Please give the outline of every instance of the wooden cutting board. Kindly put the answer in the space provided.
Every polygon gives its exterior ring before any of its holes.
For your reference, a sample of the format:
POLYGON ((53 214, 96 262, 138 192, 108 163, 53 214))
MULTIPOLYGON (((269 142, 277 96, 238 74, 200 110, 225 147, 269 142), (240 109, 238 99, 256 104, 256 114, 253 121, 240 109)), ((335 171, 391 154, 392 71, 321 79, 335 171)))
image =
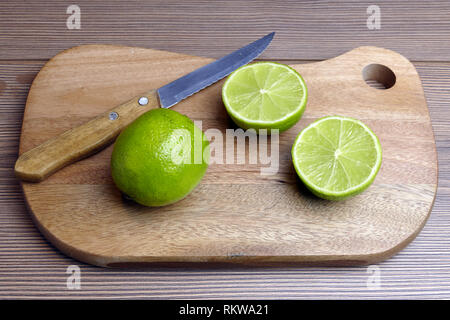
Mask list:
MULTIPOLYGON (((211 164, 201 184, 185 199, 173 205, 160 208, 148 208, 123 200, 111 179, 109 164, 112 146, 88 158, 65 168, 41 183, 22 183, 26 200, 38 229, 61 251, 79 260, 101 266, 200 265, 244 264, 249 265, 358 265, 374 263, 388 258, 406 246, 422 229, 432 208, 437 186, 437 156, 429 114, 420 79, 413 65, 404 57, 394 52, 377 47, 360 47, 336 58, 317 63, 293 65, 305 78, 309 91, 309 100, 303 117, 295 126, 280 135, 279 152, 279 170, 270 175, 260 175, 260 169, 268 165, 232 164, 211 164), (370 126, 380 139, 383 151, 383 161, 380 172, 372 186, 362 194, 341 202, 320 200, 309 193, 296 176, 291 161, 290 150, 297 133, 314 120, 325 115, 340 115, 358 118, 370 126), (363 78, 379 80, 389 86, 395 81, 395 85, 385 91, 368 86, 363 78)), ((99 45, 90 45, 69 49, 52 58, 38 74, 31 87, 25 109, 20 146, 21 153, 139 94, 158 87, 212 61, 210 59, 148 49, 99 45)), ((204 131, 215 127, 223 132, 228 128, 236 128, 228 116, 221 101, 222 81, 177 104, 173 109, 201 122, 204 131)))

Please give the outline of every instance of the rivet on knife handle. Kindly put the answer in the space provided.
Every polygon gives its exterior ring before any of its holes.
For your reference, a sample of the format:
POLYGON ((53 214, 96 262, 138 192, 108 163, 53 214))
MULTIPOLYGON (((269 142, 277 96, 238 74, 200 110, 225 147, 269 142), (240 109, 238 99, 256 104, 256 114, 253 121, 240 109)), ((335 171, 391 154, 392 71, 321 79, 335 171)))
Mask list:
POLYGON ((23 180, 35 182, 41 181, 56 171, 74 162, 90 155, 102 149, 111 143, 124 128, 142 114, 151 109, 160 107, 159 99, 156 91, 154 89, 145 95, 141 95, 102 114, 82 125, 73 129, 69 130, 22 154, 15 163, 15 173, 17 177, 23 180))

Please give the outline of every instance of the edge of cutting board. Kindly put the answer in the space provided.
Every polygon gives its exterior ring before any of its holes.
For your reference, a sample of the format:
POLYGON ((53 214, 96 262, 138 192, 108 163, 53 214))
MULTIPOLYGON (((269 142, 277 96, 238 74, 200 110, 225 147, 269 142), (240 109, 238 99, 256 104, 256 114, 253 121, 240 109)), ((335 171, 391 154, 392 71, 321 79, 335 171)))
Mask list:
MULTIPOLYGON (((427 200, 429 204, 429 209, 416 229, 400 242, 388 249, 367 254, 339 255, 273 255, 232 254, 224 255, 199 255, 149 256, 145 257, 132 255, 116 257, 109 255, 104 255, 80 249, 54 235, 50 229, 46 227, 36 215, 33 202, 27 196, 27 188, 29 191, 39 185, 21 182, 23 188, 27 206, 32 214, 32 218, 41 232, 53 245, 66 254, 78 260, 99 266, 118 267, 172 266, 220 266, 224 265, 283 266, 292 264, 297 265, 331 265, 335 266, 350 265, 361 265, 370 264, 382 261, 390 257, 408 245, 419 233, 427 221, 433 205, 437 188, 437 162, 436 147, 434 143, 433 156, 435 160, 434 169, 434 180, 430 185, 434 186, 431 201, 427 200)), ((63 51, 47 62, 37 76, 30 89, 31 92, 39 75, 63 55, 88 48, 104 48, 129 50, 133 49, 138 51, 145 50, 157 53, 163 56, 165 52, 157 50, 104 45, 88 45, 76 47, 63 51)), ((395 59, 405 59, 416 74, 419 84, 420 93, 427 108, 419 77, 414 67, 406 58, 395 52, 385 49, 373 47, 360 47, 334 58, 308 65, 318 65, 339 60, 351 53, 364 54, 364 50, 387 53, 396 57, 395 59)), ((180 54, 167 53, 174 59, 196 60, 196 58, 180 54)), ((24 131, 23 125, 20 144, 20 153, 26 151, 23 143, 24 131)), ((212 59, 198 58, 202 62, 195 62, 201 65, 212 61, 212 59)), ((27 113, 31 110, 26 106, 24 120, 28 118, 27 113)), ((429 129, 434 138, 430 119, 429 121, 429 129)), ((296 69, 304 67, 306 65, 294 65, 296 69)), ((198 65, 193 66, 194 70, 198 65)), ((306 75, 305 80, 309 81, 306 75)), ((428 108, 427 115, 429 120, 428 108)))

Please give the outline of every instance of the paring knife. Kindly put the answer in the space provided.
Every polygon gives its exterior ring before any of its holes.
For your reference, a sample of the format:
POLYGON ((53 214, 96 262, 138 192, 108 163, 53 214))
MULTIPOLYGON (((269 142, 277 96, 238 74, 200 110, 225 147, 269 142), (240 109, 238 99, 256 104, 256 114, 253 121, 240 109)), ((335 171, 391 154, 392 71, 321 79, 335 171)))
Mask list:
POLYGON ((275 33, 273 32, 260 39, 220 59, 198 69, 156 90, 152 90, 136 97, 102 114, 82 125, 65 132, 22 154, 15 163, 15 173, 17 177, 23 180, 35 182, 41 181, 56 171, 72 163, 88 156, 102 149, 112 142, 124 128, 142 114, 154 108, 169 108, 184 99, 225 77, 238 68, 250 62, 261 54, 271 42, 275 33))

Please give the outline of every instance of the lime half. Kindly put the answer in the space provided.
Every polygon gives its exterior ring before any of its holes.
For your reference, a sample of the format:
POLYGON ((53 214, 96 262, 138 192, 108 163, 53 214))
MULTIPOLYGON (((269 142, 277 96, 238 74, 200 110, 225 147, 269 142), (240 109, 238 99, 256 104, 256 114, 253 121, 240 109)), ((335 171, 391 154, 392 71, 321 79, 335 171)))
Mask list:
POLYGON ((334 116, 322 118, 314 122, 299 133, 292 148, 293 163, 297 173, 306 186, 316 195, 322 198, 330 200, 341 200, 364 191, 374 180, 379 170, 382 159, 382 152, 378 137, 364 124, 358 120, 345 117, 334 116))
POLYGON ((299 120, 305 109, 307 98, 307 90, 305 82, 297 71, 287 65, 271 62, 261 62, 243 66, 235 71, 229 76, 224 85, 222 91, 222 95, 223 101, 228 113, 235 123, 240 127, 246 129, 252 128, 258 131, 261 129, 267 129, 269 133, 271 129, 277 129, 283 131, 291 127, 299 120))

